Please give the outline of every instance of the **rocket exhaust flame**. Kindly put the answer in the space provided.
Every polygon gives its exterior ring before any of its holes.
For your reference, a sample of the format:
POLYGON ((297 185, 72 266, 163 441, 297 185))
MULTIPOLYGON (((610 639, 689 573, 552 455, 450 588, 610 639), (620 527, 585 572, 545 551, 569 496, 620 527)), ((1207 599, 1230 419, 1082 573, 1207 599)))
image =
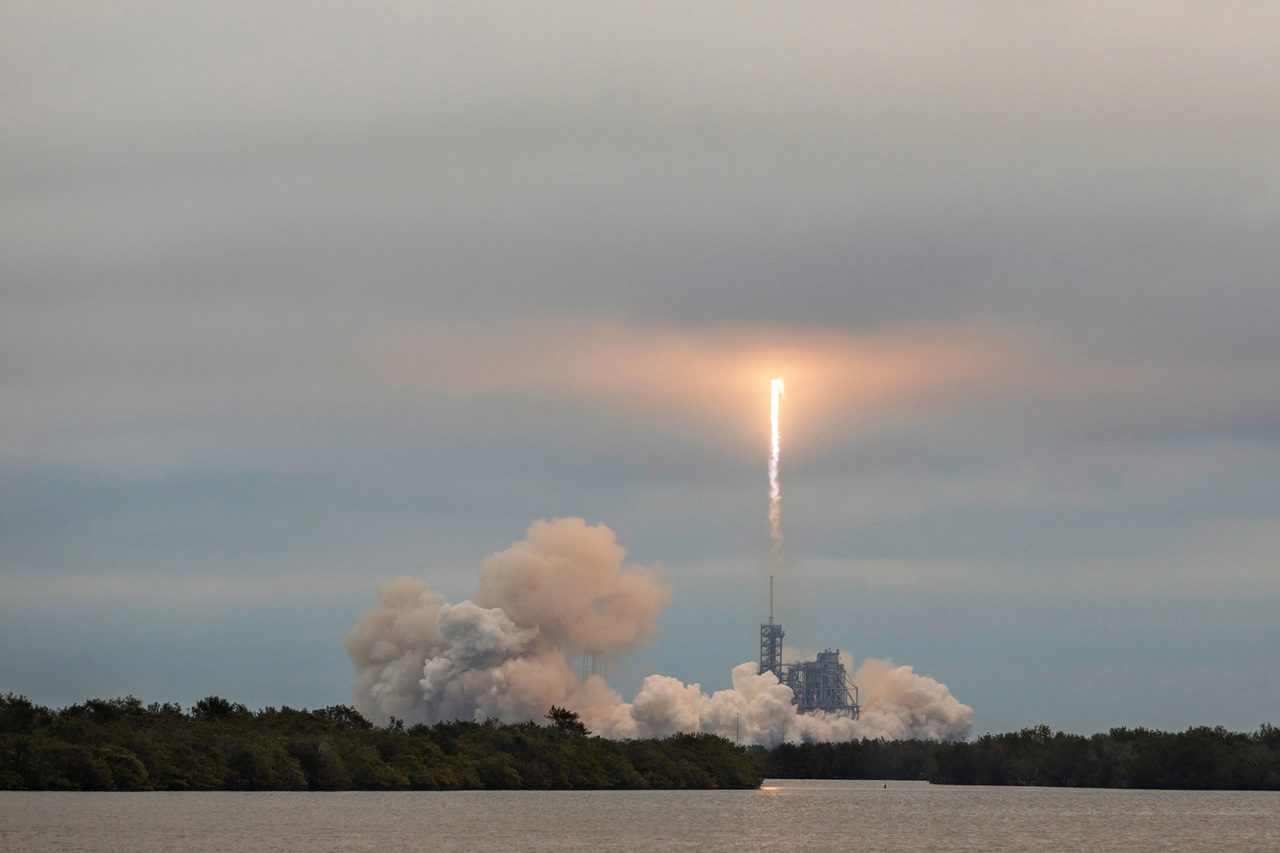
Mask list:
POLYGON ((780 490, 778 476, 779 471, 780 443, 779 416, 780 398, 785 396, 785 386, 782 379, 773 379, 771 385, 771 424, 772 430, 771 453, 769 464, 770 498, 769 517, 774 556, 776 561, 781 562, 782 537, 780 514, 780 490))

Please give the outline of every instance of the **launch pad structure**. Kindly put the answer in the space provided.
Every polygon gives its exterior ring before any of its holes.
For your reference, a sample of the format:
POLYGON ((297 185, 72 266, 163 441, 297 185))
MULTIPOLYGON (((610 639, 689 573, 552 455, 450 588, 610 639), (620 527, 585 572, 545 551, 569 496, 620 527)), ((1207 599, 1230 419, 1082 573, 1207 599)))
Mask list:
POLYGON ((794 703, 798 713, 822 712, 826 714, 859 718, 858 686, 852 681, 839 657, 839 649, 827 649, 817 654, 816 660, 810 661, 786 662, 782 661, 782 644, 785 633, 781 623, 775 623, 773 615, 773 578, 770 577, 769 621, 760 625, 760 660, 758 673, 772 672, 780 682, 792 689, 794 703))

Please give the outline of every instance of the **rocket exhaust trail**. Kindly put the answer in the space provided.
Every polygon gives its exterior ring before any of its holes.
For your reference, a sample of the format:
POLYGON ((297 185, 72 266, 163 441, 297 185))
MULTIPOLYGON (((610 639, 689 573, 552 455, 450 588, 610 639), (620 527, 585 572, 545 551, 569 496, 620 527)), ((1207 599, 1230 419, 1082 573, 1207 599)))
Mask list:
POLYGON ((781 562, 782 535, 780 517, 780 491, 778 477, 780 450, 779 411, 780 398, 785 395, 785 386, 782 379, 773 379, 771 385, 771 422, 772 432, 771 453, 769 461, 770 498, 769 515, 773 552, 776 562, 781 562))

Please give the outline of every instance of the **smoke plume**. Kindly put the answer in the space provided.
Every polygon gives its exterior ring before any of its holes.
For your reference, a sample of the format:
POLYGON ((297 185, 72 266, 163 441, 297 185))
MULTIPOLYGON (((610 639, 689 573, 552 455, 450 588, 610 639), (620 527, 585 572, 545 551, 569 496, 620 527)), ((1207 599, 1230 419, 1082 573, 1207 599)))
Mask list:
POLYGON ((478 570, 479 589, 474 599, 451 605, 424 581, 401 577, 380 588, 377 605, 360 618, 345 643, 357 673, 353 691, 355 708, 381 725, 394 716, 411 723, 496 718, 509 722, 541 718, 553 704, 575 710, 595 733, 614 738, 664 736, 678 732, 712 732, 750 744, 772 745, 784 741, 820 741, 867 737, 956 739, 969 736, 973 710, 955 700, 944 685, 887 661, 867 660, 855 672, 864 707, 860 720, 795 713, 790 690, 769 673, 756 674, 756 663, 743 663, 732 670, 732 688, 706 695, 697 684, 687 685, 670 676, 650 675, 629 704, 596 673, 581 679, 570 661, 585 655, 603 664, 642 647, 654 633, 657 615, 672 599, 659 568, 624 564, 625 552, 610 529, 574 518, 533 523, 524 539, 482 561, 478 570))

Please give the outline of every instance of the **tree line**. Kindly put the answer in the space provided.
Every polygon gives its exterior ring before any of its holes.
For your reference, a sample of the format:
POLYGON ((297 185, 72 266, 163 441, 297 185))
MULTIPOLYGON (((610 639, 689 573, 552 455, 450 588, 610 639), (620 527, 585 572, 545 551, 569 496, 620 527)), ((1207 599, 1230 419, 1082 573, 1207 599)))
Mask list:
POLYGON ((592 736, 574 712, 552 706, 544 724, 457 721, 406 727, 400 719, 378 728, 348 705, 317 709, 267 708, 257 711, 213 695, 186 709, 173 703, 143 705, 137 698, 93 700, 58 710, 41 707, 18 695, 0 695, 0 790, 358 790, 755 788, 766 778, 922 780, 940 784, 1071 786, 1081 787, 1280 790, 1280 729, 1265 724, 1255 733, 1233 733, 1219 727, 1196 727, 1177 733, 1124 727, 1085 737, 1038 726, 964 742, 858 740, 836 743, 802 743, 745 749, 712 734, 681 734, 666 738, 614 741, 592 736))
POLYGON ((1140 728, 1115 728, 1104 734, 1085 736, 1056 732, 1043 725, 1005 734, 988 734, 969 742, 860 740, 838 743, 783 744, 771 750, 754 750, 763 775, 772 778, 926 780, 937 784, 1064 786, 1110 788, 1280 790, 1280 729, 1266 724, 1253 733, 1233 733, 1221 727, 1194 727, 1177 734, 1140 728))
POLYGON ((347 705, 318 709, 266 708, 255 712, 216 695, 201 700, 188 710, 172 703, 143 705, 137 698, 93 700, 58 710, 41 707, 18 695, 0 696, 0 790, 360 790, 754 788, 762 783, 757 764, 742 748, 723 738, 702 734, 617 742, 590 735, 575 713, 553 706, 545 724, 458 721, 406 727, 399 719, 380 729, 347 705))

